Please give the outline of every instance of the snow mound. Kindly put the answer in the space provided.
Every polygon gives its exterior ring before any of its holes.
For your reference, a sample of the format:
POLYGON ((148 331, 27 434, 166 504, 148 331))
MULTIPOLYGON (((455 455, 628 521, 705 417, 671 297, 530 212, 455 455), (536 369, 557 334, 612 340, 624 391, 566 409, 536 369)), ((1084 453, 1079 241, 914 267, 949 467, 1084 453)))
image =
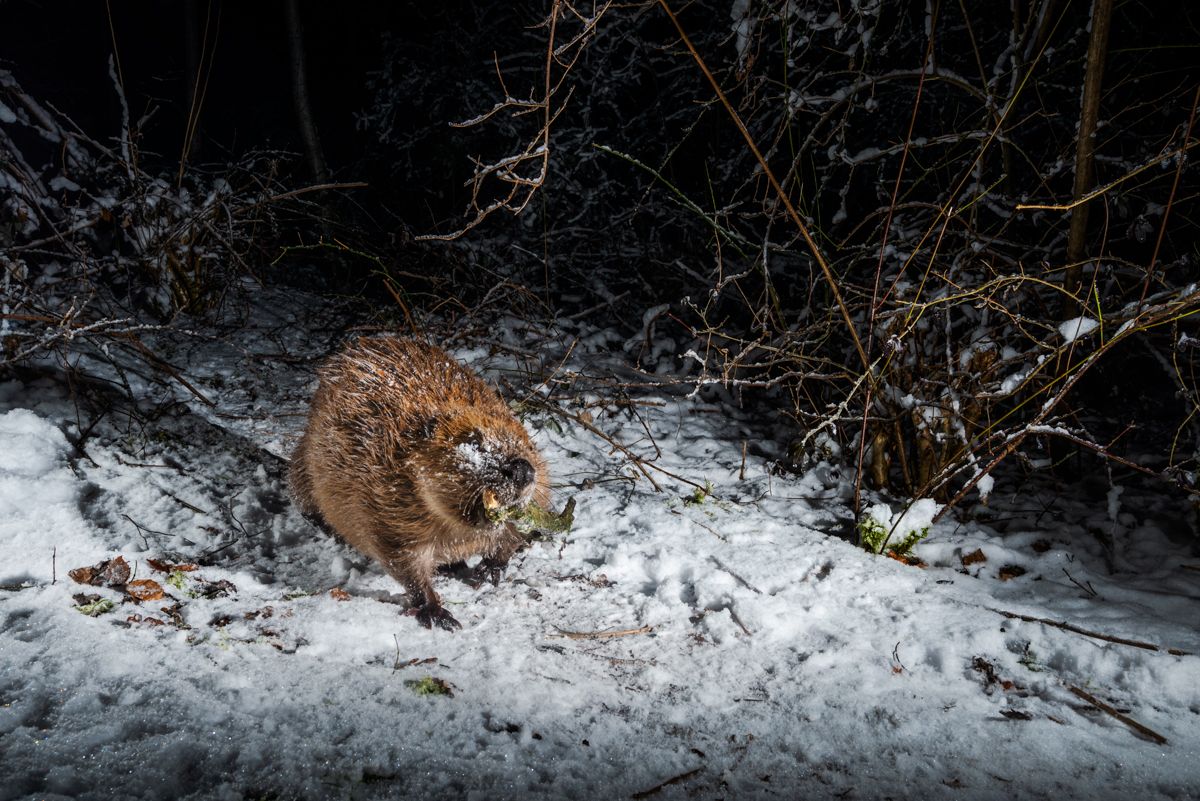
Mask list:
POLYGON ((1072 342, 1089 334, 1100 325, 1097 321, 1088 317, 1078 317, 1065 321, 1059 325, 1058 330, 1065 342, 1072 342))
POLYGON ((81 543, 77 530, 81 522, 77 507, 79 483, 67 465, 66 457, 70 447, 62 431, 45 419, 26 409, 14 409, 0 415, 0 580, 6 577, 22 580, 30 574, 22 572, 14 575, 8 572, 17 566, 28 564, 34 552, 43 555, 46 567, 50 564, 53 542, 47 544, 46 530, 55 531, 64 543, 81 543))

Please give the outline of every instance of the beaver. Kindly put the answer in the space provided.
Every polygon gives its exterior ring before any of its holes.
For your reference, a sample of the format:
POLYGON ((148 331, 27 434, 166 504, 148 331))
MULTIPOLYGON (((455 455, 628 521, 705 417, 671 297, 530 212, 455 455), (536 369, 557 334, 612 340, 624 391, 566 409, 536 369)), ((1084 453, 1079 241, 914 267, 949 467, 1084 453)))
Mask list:
POLYGON ((493 388, 440 348, 407 338, 358 338, 322 366, 304 432, 291 459, 289 477, 293 495, 305 515, 319 518, 356 549, 378 561, 405 588, 419 623, 451 630, 462 627, 442 605, 432 583, 437 567, 482 555, 476 574, 497 581, 508 560, 526 541, 512 525, 493 522, 498 511, 520 509, 533 502, 546 509, 549 501, 548 469, 525 429, 493 388))

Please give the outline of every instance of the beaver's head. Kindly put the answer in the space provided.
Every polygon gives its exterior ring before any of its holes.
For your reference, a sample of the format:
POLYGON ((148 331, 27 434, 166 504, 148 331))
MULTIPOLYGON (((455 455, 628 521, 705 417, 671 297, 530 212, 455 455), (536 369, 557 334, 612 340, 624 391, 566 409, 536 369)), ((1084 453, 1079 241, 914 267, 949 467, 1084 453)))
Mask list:
POLYGON ((448 520, 476 528, 493 528, 492 515, 501 510, 522 509, 535 499, 545 501, 547 482, 545 465, 522 425, 512 416, 498 416, 473 409, 431 422, 428 428, 427 448, 417 448, 410 462, 420 495, 448 520))

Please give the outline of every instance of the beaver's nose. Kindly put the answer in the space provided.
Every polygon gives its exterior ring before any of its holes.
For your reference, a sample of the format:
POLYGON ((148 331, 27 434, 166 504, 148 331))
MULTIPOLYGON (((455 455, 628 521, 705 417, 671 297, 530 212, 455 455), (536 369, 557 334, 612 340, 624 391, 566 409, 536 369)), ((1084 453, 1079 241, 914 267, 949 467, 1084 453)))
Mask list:
POLYGON ((531 463, 523 458, 516 458, 507 462, 502 468, 501 472, 516 488, 523 489, 533 482, 535 477, 535 471, 531 463))

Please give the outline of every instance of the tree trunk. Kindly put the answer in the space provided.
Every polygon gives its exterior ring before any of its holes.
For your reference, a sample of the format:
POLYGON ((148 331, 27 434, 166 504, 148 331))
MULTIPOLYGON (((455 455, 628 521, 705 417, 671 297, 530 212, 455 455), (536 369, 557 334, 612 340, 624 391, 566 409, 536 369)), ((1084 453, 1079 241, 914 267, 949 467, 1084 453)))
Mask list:
MULTIPOLYGON (((1092 190, 1095 135, 1113 0, 1094 0, 1077 142, 1073 196, 1073 201, 1077 202, 1092 190)), ((1071 294, 1078 293, 1082 284, 1082 262, 1085 256, 1089 204, 1083 203, 1072 209, 1067 248, 1067 266, 1063 287, 1071 294)), ((1067 314, 1072 316, 1075 310, 1068 308, 1067 314)))
POLYGON ((294 105, 298 123, 306 154, 314 180, 318 183, 327 183, 329 177, 316 126, 312 115, 307 86, 306 63, 302 28, 299 15, 298 0, 285 0, 287 29, 288 34, 294 105))

